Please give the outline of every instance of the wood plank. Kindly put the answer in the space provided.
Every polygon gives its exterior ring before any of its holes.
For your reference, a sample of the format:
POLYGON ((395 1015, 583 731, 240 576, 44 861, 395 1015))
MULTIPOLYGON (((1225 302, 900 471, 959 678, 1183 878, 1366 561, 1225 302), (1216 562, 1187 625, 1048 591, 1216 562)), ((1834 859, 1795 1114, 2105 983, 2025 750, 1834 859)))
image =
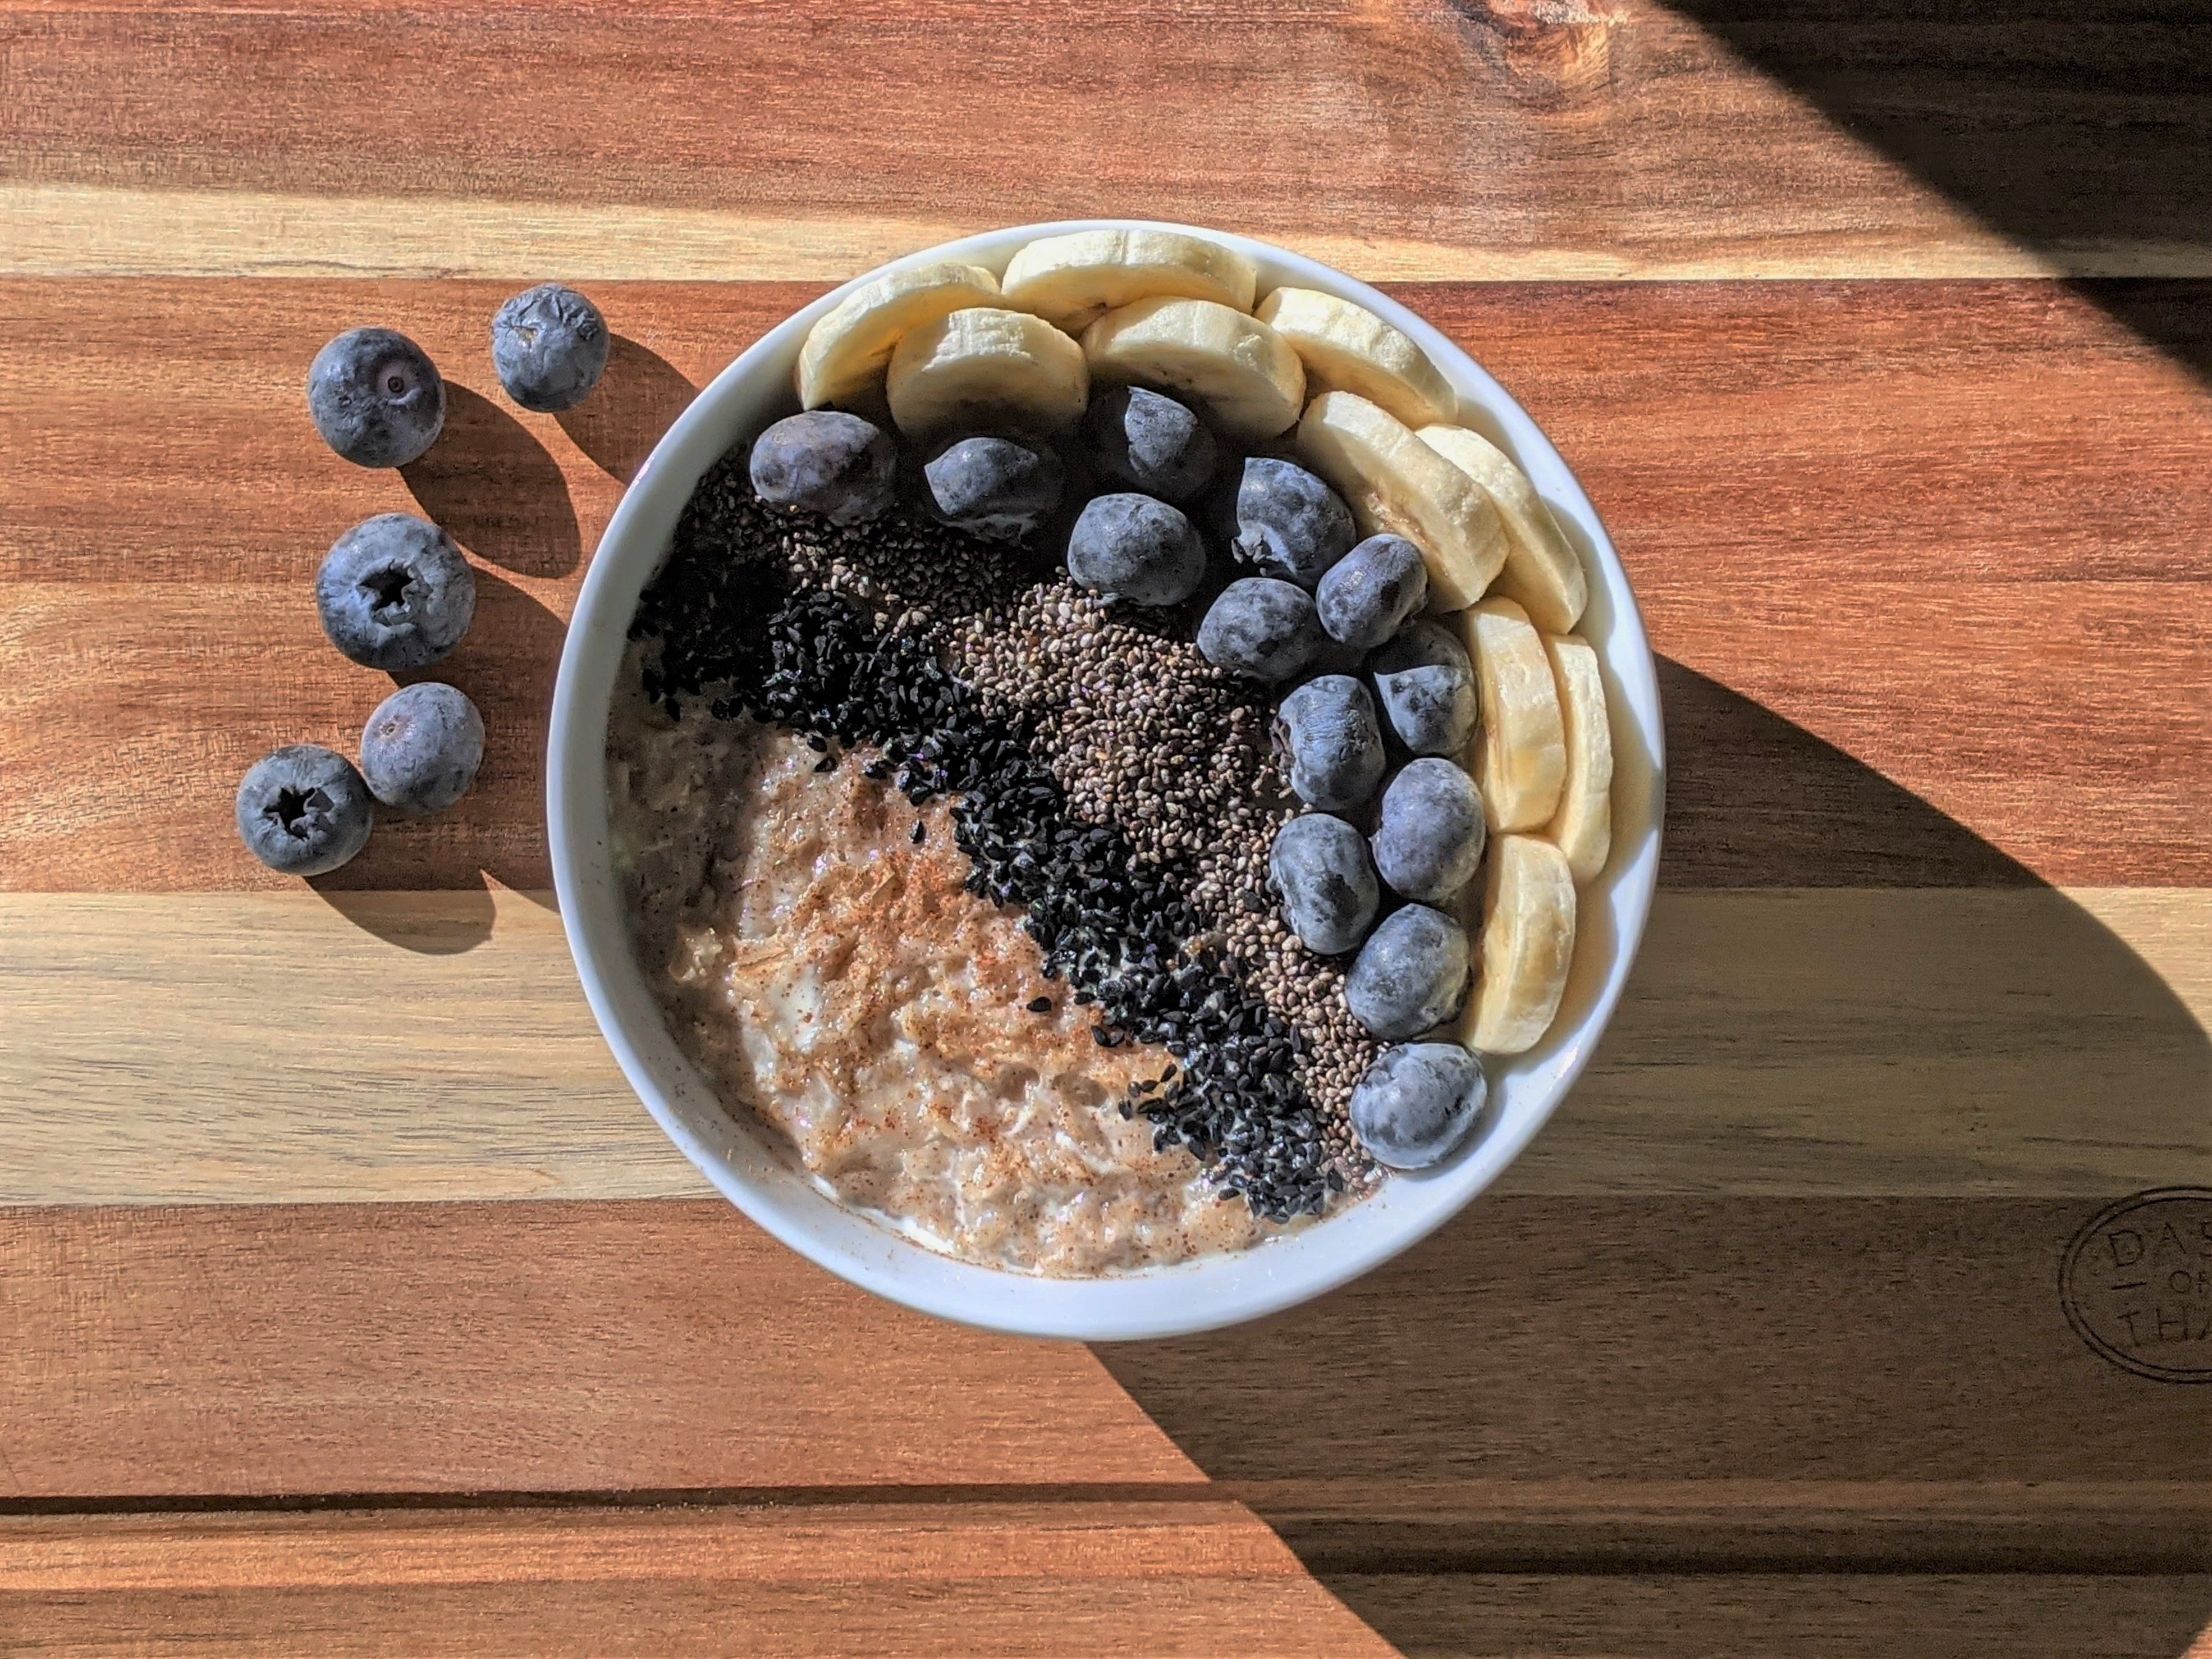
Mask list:
MULTIPOLYGON (((2212 768, 2212 605, 2194 560, 2211 507, 2212 397, 2077 294, 2050 283, 1424 287, 1405 295, 1480 355, 1548 426, 1607 514, 1666 656, 1672 796, 1666 880, 1680 886, 2072 884, 2212 884, 2212 828, 2195 806, 2197 781, 2212 768)), ((483 621, 447 669, 486 708, 492 744, 480 788, 458 813, 391 830, 331 884, 416 888, 547 885, 539 756, 556 645, 580 574, 626 473, 703 379, 812 289, 750 284, 602 290, 623 346, 603 398, 567 418, 507 414, 483 359, 483 322, 502 290, 493 284, 294 283, 13 283, 0 319, 0 575, 10 599, 0 632, 0 884, 21 890, 280 887, 237 849, 228 820, 232 779, 276 741, 351 742, 388 681, 341 660, 320 640, 306 584, 331 537, 368 512, 428 507, 478 556, 483 621), (299 406, 300 368, 330 332, 372 317, 404 323, 475 395, 457 400, 453 436, 408 478, 343 466, 320 448, 299 406), (141 360, 149 332, 174 343, 151 368, 141 360), (88 768, 122 732, 122 763, 88 768)), ((2160 305, 2212 340, 2203 287, 2160 284, 2160 305)))
POLYGON ((1016 1655, 1230 1654, 1386 1656, 1393 1651, 1316 1583, 1265 1527, 1232 1502, 876 1504, 672 1510, 0 1519, 0 1643, 12 1654, 551 1654, 555 1653, 1016 1655))
MULTIPOLYGON (((0 1204, 689 1196, 708 1190, 639 1107, 591 1023, 548 895, 300 894, 1 896, 0 1204)), ((1501 1179, 1501 1191, 1538 1194, 2090 1194, 2159 1184, 2212 1164, 2212 894, 2199 890, 1663 892, 1627 996, 1588 1074, 1548 1129, 1501 1179)))
POLYGON ((1177 1492, 1204 1472, 1332 1571, 1372 1571, 1380 1553, 1518 1571, 1537 1555, 1611 1571, 1646 1562, 1837 1557, 1878 1571, 1911 1541, 1913 1559, 2078 1570, 2168 1571, 2201 1559, 2212 1523, 2200 1475, 2212 1443, 2200 1390, 2148 1383, 2091 1354, 2061 1316, 2055 1264, 2095 1200, 1491 1198, 1398 1261, 1308 1309, 1215 1336, 1094 1351, 989 1336, 902 1313, 819 1274, 715 1203, 52 1210, 0 1213, 0 1391, 11 1402, 0 1491, 11 1505, 413 1492, 744 1494, 801 1486, 981 1486, 1027 1502, 1039 1483, 1177 1492))
POLYGON ((2058 1575, 1968 1577, 1903 1572, 1892 1575, 1753 1574, 1606 1576, 1391 1574, 1333 1580, 1331 1588, 1408 1659, 2203 1659, 2212 1645, 2212 1576, 2093 1577, 2058 1575))
POLYGON ((14 269, 56 271, 377 269, 526 274, 600 259, 592 275, 831 275, 939 230, 1099 213, 1173 217, 1288 238, 1408 276, 2017 272, 2027 259, 2076 273, 2204 271, 2205 100, 2187 15, 2130 10, 2123 24, 2059 30, 2064 52, 2027 48, 2014 18, 1930 20, 1900 5, 1786 27, 1719 6, 1627 3, 1565 14, 1492 0, 1387 4, 1237 2, 1194 15, 1164 0, 1097 13, 1062 0, 1033 8, 1020 32, 963 0, 819 9, 789 1, 747 8, 743 28, 705 27, 682 8, 252 7, 19 6, 5 27, 14 97, 0 143, 14 269))

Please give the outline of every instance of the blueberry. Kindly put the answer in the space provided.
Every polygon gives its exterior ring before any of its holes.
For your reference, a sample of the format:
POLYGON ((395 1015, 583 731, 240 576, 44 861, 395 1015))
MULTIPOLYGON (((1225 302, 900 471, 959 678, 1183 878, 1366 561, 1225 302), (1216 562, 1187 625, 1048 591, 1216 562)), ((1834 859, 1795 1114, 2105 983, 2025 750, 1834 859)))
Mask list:
POLYGON ((433 681, 405 686, 384 701, 368 720, 361 741, 362 771, 378 801, 410 815, 434 813, 452 805, 469 791, 483 759, 485 728, 474 702, 454 687, 433 681))
POLYGON ((1301 587, 1273 578, 1248 577, 1231 582, 1215 599, 1200 624, 1195 639, 1202 654, 1215 665, 1273 684, 1289 678, 1308 665, 1323 641, 1311 597, 1301 587))
POLYGON ((1359 832, 1340 818, 1310 812, 1288 821, 1276 834, 1270 854, 1269 874, 1283 896, 1285 917, 1304 945, 1321 955, 1335 955, 1357 948, 1373 920, 1380 900, 1376 875, 1359 832))
POLYGON ((1375 929, 1354 962, 1346 981, 1345 998, 1351 1012, 1371 1034, 1389 1041, 1411 1038, 1434 1029, 1459 1010, 1470 970, 1467 931, 1455 919, 1425 905, 1411 904, 1395 911, 1375 929))
POLYGON ((1427 590, 1425 564, 1417 546, 1402 538, 1385 532, 1362 541, 1322 577, 1316 591, 1316 607, 1322 625, 1331 638, 1364 653, 1380 646, 1425 603, 1427 590))
POLYGON ((284 873, 306 877, 324 874, 345 864, 364 847, 374 824, 374 805, 368 786, 356 769, 341 756, 325 747, 302 744, 280 748, 249 768, 238 789, 235 803, 235 823, 244 844, 264 865, 284 873))
POLYGON ((428 356, 409 338, 392 330, 373 327, 353 329, 333 338, 320 349, 311 364, 307 389, 311 416, 323 440, 343 459, 366 467, 400 467, 421 457, 437 439, 446 416, 447 399, 443 380, 428 356))
POLYGON ((1440 904, 1464 886, 1480 866, 1486 836, 1483 803, 1472 778, 1451 760, 1431 757, 1415 759, 1402 768, 1383 793, 1371 850, 1382 880, 1401 896, 1423 903, 1440 904))
POLYGON ((1047 447, 1032 447, 1000 437, 979 436, 952 444, 923 468, 939 515, 947 523, 976 535, 1000 540, 1015 540, 1038 529, 1060 503, 1066 472, 1058 457, 1047 447))
POLYGON ((1246 460, 1236 503, 1238 532, 1234 548, 1238 556, 1268 574, 1288 580, 1310 591, 1352 545, 1356 528, 1344 501, 1317 477, 1291 462, 1256 456, 1246 460))
POLYGON ((1184 514, 1175 507, 1142 494, 1121 493, 1099 495, 1085 505, 1070 535, 1066 568, 1079 586, 1113 598, 1154 606, 1178 604, 1194 592, 1205 571, 1203 543, 1184 514))
POLYGON ((1407 625, 1371 658, 1369 665, 1386 720, 1407 748, 1418 755, 1456 755, 1463 751, 1476 726, 1478 707, 1471 663, 1464 647, 1448 629, 1425 619, 1407 625))
POLYGON ((750 455, 750 477, 756 492, 767 502, 811 509, 842 526, 874 519, 890 509, 896 501, 897 457, 894 441, 873 423, 848 412, 819 409, 789 416, 773 424, 755 441, 750 455))
POLYGON ((323 629, 332 644, 355 662, 388 671, 413 670, 434 664, 449 654, 470 627, 477 597, 474 574, 452 538, 436 526, 413 515, 386 513, 363 521, 344 532, 333 545, 317 574, 316 596, 323 629))
POLYGON ((1396 1170, 1417 1170, 1435 1164, 1462 1140, 1481 1112, 1486 1099, 1486 1079, 1475 1056, 1455 1042, 1405 1043, 1386 1049, 1356 1085, 1348 1107, 1352 1127, 1361 1145, 1380 1163, 1396 1170))
POLYGON ((586 295, 559 283, 547 283, 526 290, 502 303, 491 324, 492 360, 501 385, 516 404, 533 411, 553 412, 572 408, 596 388, 606 365, 611 340, 602 313, 586 295))
POLYGON ((1282 699, 1274 724, 1275 747, 1288 759, 1291 787, 1302 800, 1325 811, 1351 811, 1366 802, 1381 780, 1386 761, 1371 699, 1364 685, 1351 676, 1328 675, 1307 681, 1282 699))
POLYGON ((1088 447, 1106 475, 1170 502, 1184 502, 1205 487, 1218 463, 1220 452, 1210 431, 1194 412, 1174 399, 1147 389, 1117 386, 1103 389, 1091 399, 1085 414, 1085 434, 1088 447))

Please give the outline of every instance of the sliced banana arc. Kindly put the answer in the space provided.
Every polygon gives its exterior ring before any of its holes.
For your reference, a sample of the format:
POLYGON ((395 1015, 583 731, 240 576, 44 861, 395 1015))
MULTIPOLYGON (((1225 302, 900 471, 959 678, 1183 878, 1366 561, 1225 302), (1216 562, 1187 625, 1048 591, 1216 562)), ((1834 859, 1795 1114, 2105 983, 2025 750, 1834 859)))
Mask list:
POLYGON ((1536 625, 1547 633, 1564 633, 1577 624, 1588 600, 1587 577, 1580 561, 1526 475, 1504 453, 1476 433, 1457 427, 1432 425, 1421 428, 1419 437, 1481 485, 1498 507, 1507 538, 1507 555, 1496 584, 1498 592, 1522 605, 1536 625))
POLYGON ((1304 375, 1297 356, 1280 336, 1248 314, 1212 300, 1153 296, 1109 312, 1084 331, 1081 350, 1098 381, 1138 383, 1192 398, 1224 433, 1237 441, 1258 441, 1280 434, 1297 421, 1304 404, 1304 375))
POLYGON ((1082 349, 1068 336, 1036 315, 994 307, 972 307, 951 313, 905 333, 890 360, 885 390, 893 422, 910 438, 923 439, 961 428, 1001 424, 1057 433, 1070 428, 1080 419, 1088 398, 1089 378, 1082 349))
POLYGON ((998 281, 988 270, 963 263, 941 262, 894 271, 858 288, 812 325, 803 344, 796 373, 797 387, 803 407, 810 409, 871 400, 879 391, 890 361, 901 338, 911 330, 964 307, 998 306, 1000 295, 998 281))
POLYGON ((1460 627, 1474 669, 1481 728, 1465 763, 1476 781, 1492 834, 1537 831, 1553 821, 1559 807, 1566 768, 1565 742, 1559 699, 1542 639, 1521 606, 1510 600, 1494 597, 1464 612, 1460 627))
POLYGON ((1577 922, 1577 896, 1573 878, 1564 854, 1547 840, 1511 834, 1494 840, 1490 845, 1476 985, 1461 1016, 1458 1035, 1462 1044, 1482 1054, 1522 1054, 1540 1042, 1557 1015, 1571 964, 1577 922))
POLYGON ((1261 301, 1255 313, 1291 343, 1307 369, 1310 391, 1343 390, 1364 397, 1408 426, 1416 428, 1449 421, 1457 400, 1448 381, 1413 340, 1367 308, 1319 290, 1287 287, 1276 289, 1261 301))
POLYGON ((1179 232, 1155 229, 1102 229, 1075 232, 1039 239, 1023 246, 1008 263, 1000 288, 1008 303, 1037 313, 1073 333, 1079 333, 1103 313, 1147 298, 1166 296, 1211 301, 1249 313, 1256 289, 1256 268, 1247 256, 1222 244, 1179 232))
POLYGON ((1546 636, 1543 642, 1553 674, 1562 718, 1565 771, 1558 811, 1543 835, 1564 854, 1576 883, 1587 884, 1602 871, 1610 852, 1610 794, 1613 760, 1607 702, 1596 651, 1577 635, 1546 636))
POLYGON ((1355 392, 1328 392, 1313 399, 1299 423, 1297 445, 1300 459, 1345 496, 1363 536, 1389 531, 1419 545, 1426 561, 1431 611, 1461 611, 1481 598, 1505 562, 1507 544, 1498 509, 1484 489, 1386 410, 1355 392))

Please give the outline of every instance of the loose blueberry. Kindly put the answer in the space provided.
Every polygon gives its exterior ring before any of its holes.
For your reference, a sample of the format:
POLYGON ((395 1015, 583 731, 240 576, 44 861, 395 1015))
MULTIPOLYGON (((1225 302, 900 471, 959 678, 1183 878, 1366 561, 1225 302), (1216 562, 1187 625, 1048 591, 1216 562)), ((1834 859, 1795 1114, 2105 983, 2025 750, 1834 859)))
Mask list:
POLYGON ((1277 750, 1288 760, 1290 786, 1301 799, 1325 811, 1350 811, 1365 804, 1381 781, 1386 761, 1371 697, 1362 683, 1349 676, 1328 674, 1308 681, 1283 698, 1273 729, 1277 750))
POLYGON ((1273 684, 1291 678, 1307 666, 1324 641, 1310 594, 1291 583, 1271 578, 1254 577, 1234 580, 1216 598, 1199 627, 1196 641, 1202 654, 1213 665, 1273 684))
POLYGON ((596 387, 606 367, 611 339, 602 314, 591 301, 575 289, 549 283, 514 295, 501 306, 491 324, 492 358, 501 385, 518 404, 537 412, 555 412, 574 407, 596 387))
POLYGON ((1354 962, 1346 981, 1345 997, 1351 1012, 1371 1034, 1386 1040, 1404 1040, 1433 1030, 1457 1012, 1465 993, 1470 965, 1466 930, 1452 918, 1425 905, 1411 904, 1395 911, 1375 929, 1354 962))
POLYGON ((1356 1085, 1348 1107, 1352 1127, 1361 1145, 1381 1164, 1398 1170, 1419 1170, 1437 1163, 1463 1139, 1480 1114, 1486 1098, 1486 1079, 1478 1060, 1457 1042, 1406 1043, 1386 1049, 1356 1085))
POLYGON ((1359 832, 1344 820, 1321 813, 1308 813, 1290 820, 1277 833, 1270 852, 1270 876, 1283 896, 1285 917, 1303 944, 1318 954, 1336 955, 1357 948, 1373 920, 1380 900, 1376 875, 1359 832))
POLYGON ((471 787, 483 757, 484 727, 477 708, 469 698, 452 685, 426 681, 404 687, 381 702, 364 727, 361 745, 361 772, 379 802, 411 815, 434 813, 455 804, 471 787))
POLYGON ((1391 889, 1407 899, 1438 905, 1464 887, 1480 865, 1487 835, 1483 805, 1474 782, 1461 767, 1447 758, 1417 758, 1402 768, 1383 793, 1372 848, 1376 867, 1391 889))
POLYGON ((847 412, 818 409, 789 416, 771 425, 755 442, 750 455, 750 477, 755 490, 765 501, 816 511, 840 526, 879 517, 895 504, 898 455, 891 438, 866 419, 847 412))
POLYGON ((1416 755, 1456 755, 1462 752, 1476 726, 1478 706, 1471 663, 1464 647, 1448 629, 1425 619, 1407 625, 1370 659, 1370 667, 1385 718, 1401 741, 1416 755))
POLYGON ((1417 546, 1403 538, 1384 532, 1362 541, 1322 577, 1316 591, 1316 609, 1322 627, 1331 638, 1364 653, 1381 646, 1425 603, 1427 590, 1425 563, 1417 546))
POLYGON ((939 515, 948 524, 988 538, 1013 541, 1038 529, 1060 503, 1066 472, 1058 457, 1048 447, 1032 447, 1000 437, 980 436, 954 443, 924 467, 925 477, 939 515))
POLYGON ((323 440, 343 459, 366 467, 400 467, 421 457, 436 440, 446 417, 447 399, 443 380, 428 356, 408 337, 387 328, 354 328, 333 338, 320 349, 311 364, 307 389, 311 416, 323 440))
POLYGON ((264 866, 287 874, 310 877, 336 870, 353 858, 365 845, 374 824, 374 806, 367 784, 352 765, 333 750, 316 745, 293 745, 276 750, 248 769, 235 799, 235 825, 245 845, 264 866))
POLYGON ((1197 532, 1180 509, 1145 495, 1118 493, 1099 495, 1085 505, 1071 533, 1066 558, 1070 575, 1079 585, 1111 598, 1155 607, 1179 604, 1194 592, 1205 572, 1205 550, 1197 532))
POLYGON ((410 514, 384 514, 363 521, 344 532, 333 545, 317 574, 316 595, 322 625, 330 641, 349 659, 372 667, 397 672, 426 667, 449 654, 470 627, 476 599, 475 575, 452 538, 437 526, 410 514))
POLYGON ((1103 472, 1136 489, 1170 502, 1183 503, 1205 487, 1218 463, 1220 452, 1210 431, 1194 412, 1175 399, 1146 389, 1117 386, 1102 389, 1091 400, 1085 413, 1085 433, 1087 445, 1103 472))
POLYGON ((1352 517, 1343 501, 1319 477, 1291 462, 1255 456, 1246 460, 1237 500, 1238 534, 1234 547, 1238 556, 1268 574, 1287 580, 1310 592, 1327 573, 1352 547, 1356 532, 1352 517))

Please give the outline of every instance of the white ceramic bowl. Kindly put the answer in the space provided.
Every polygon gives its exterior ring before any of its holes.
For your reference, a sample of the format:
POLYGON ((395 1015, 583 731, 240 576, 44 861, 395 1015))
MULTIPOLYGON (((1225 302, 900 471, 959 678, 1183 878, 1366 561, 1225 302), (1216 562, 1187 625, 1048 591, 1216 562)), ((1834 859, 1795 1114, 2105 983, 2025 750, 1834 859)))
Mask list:
MULTIPOLYGON (((629 946, 618 886, 611 872, 604 750, 611 694, 638 596, 666 556, 678 515, 698 477, 732 447, 793 409, 793 368, 809 325, 872 270, 792 315, 744 352, 705 389, 659 443, 617 508, 592 562, 566 640, 550 721, 548 798, 551 857, 561 911, 586 996, 614 1054, 656 1121, 723 1194, 782 1243, 856 1285, 927 1313, 1006 1332, 1089 1340, 1159 1337, 1214 1328, 1284 1309, 1347 1282, 1427 1236, 1491 1183, 1540 1128, 1583 1068, 1621 993, 1653 898, 1662 803, 1662 733, 1653 663, 1631 590, 1598 516, 1561 457, 1516 404, 1475 362, 1419 317, 1375 290, 1315 261, 1244 237, 1196 231, 1243 249, 1259 265, 1261 294, 1288 283, 1327 290, 1370 307, 1419 343, 1459 392, 1462 420, 1518 460, 1585 559, 1592 582, 1582 629, 1604 662, 1616 758, 1612 859, 1599 881, 1583 892, 1575 966, 1559 1018, 1540 1049, 1492 1070, 1491 1107, 1474 1142, 1436 1171, 1392 1177, 1376 1195, 1304 1231, 1248 1251, 1122 1277, 1084 1280, 1041 1279, 966 1265, 934 1254, 823 1195, 756 1125, 728 1113, 670 1036, 629 946)), ((1102 220, 1015 227, 917 252, 895 266, 953 258, 1001 271, 1015 250, 1037 234, 1143 222, 1102 220)))

